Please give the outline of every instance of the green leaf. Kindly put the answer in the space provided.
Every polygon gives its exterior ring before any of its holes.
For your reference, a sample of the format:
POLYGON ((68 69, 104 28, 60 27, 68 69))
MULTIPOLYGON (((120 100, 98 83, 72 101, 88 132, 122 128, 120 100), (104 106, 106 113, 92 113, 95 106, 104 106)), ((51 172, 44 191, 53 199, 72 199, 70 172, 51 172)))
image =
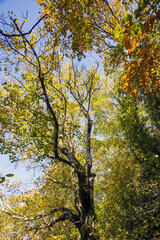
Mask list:
POLYGON ((138 23, 136 23, 131 26, 131 30, 136 31, 140 29, 140 27, 138 23))
POLYGON ((123 18, 123 20, 122 18, 123 23, 127 23, 126 22, 128 18, 128 13, 126 13, 123 18))
POLYGON ((7 177, 13 177, 15 175, 13 174, 6 174, 7 177))
POLYGON ((119 28, 120 30, 121 25, 117 25, 113 32, 114 37, 118 39, 120 34, 119 28))

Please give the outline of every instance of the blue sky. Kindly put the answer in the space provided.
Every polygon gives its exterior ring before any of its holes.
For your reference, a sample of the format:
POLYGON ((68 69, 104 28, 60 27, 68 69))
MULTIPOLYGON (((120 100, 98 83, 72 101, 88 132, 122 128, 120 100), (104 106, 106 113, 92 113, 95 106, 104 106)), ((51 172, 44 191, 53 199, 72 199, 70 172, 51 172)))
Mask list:
POLYGON ((36 20, 38 16, 39 6, 36 2, 35 0, 0 0, 0 12, 6 14, 7 14, 8 11, 13 11, 18 17, 22 16, 22 12, 25 13, 25 11, 29 11, 29 19, 32 21, 36 20))
MULTIPOLYGON (((26 11, 28 11, 28 19, 30 22, 28 25, 29 28, 37 21, 39 9, 39 4, 38 6, 35 0, 0 0, 0 14, 4 13, 4 16, 7 16, 8 11, 13 11, 15 15, 16 14, 18 18, 21 18, 26 11)), ((35 169, 28 171, 27 171, 24 163, 22 163, 18 164, 15 169, 15 164, 11 164, 7 155, 0 155, 0 174, 4 175, 9 173, 13 173, 15 176, 12 178, 10 178, 10 182, 16 179, 20 179, 24 182, 33 183, 34 180, 37 175, 38 170, 37 172, 35 169)), ((5 77, 1 73, 0 80, 5 77)))

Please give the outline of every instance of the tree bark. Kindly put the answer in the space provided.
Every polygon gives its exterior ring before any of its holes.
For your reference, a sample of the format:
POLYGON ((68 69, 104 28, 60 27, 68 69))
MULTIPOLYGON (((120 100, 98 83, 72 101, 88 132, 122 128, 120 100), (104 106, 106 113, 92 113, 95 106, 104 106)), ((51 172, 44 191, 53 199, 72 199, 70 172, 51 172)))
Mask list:
POLYGON ((98 233, 96 229, 96 224, 97 226, 95 211, 94 207, 93 194, 94 182, 95 174, 93 173, 88 176, 88 173, 86 172, 82 172, 84 173, 78 173, 78 179, 79 189, 77 199, 75 202, 76 208, 78 210, 79 214, 81 229, 80 227, 81 240, 98 240, 99 238, 98 233))

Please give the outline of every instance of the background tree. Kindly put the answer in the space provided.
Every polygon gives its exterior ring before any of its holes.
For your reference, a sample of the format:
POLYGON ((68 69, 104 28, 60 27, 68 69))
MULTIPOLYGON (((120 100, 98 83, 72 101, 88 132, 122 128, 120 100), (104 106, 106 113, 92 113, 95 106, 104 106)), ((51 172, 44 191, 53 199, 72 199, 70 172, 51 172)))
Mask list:
POLYGON ((159 106, 159 98, 154 94, 138 95, 135 99, 131 94, 127 96, 120 88, 119 84, 119 92, 116 97, 114 90, 115 104, 118 100, 116 115, 118 122, 117 128, 114 127, 114 132, 117 129, 118 144, 116 146, 115 152, 114 150, 115 142, 111 144, 113 154, 105 160, 109 163, 105 163, 104 178, 102 178, 102 183, 99 182, 104 194, 99 202, 100 212, 100 220, 104 229, 106 230, 104 239, 117 239, 121 238, 126 239, 154 239, 159 238, 159 197, 159 127, 159 115, 157 106, 159 106))
MULTIPOLYGON (((75 207, 74 211, 67 207, 67 202, 60 207, 52 210, 53 214, 59 212, 63 213, 58 218, 53 220, 50 224, 46 224, 44 228, 49 228, 57 222, 68 220, 74 224, 79 230, 83 239, 97 239, 95 214, 93 194, 95 174, 92 171, 91 136, 92 126, 92 121, 90 112, 93 101, 93 96, 99 88, 100 77, 97 73, 97 67, 85 71, 83 66, 79 72, 75 67, 73 63, 69 63, 66 67, 62 69, 62 63, 54 42, 50 41, 49 34, 45 37, 46 33, 41 32, 40 28, 39 34, 33 33, 28 37, 22 33, 22 25, 12 19, 11 25, 16 37, 4 36, 1 46, 8 52, 12 52, 17 59, 19 65, 15 67, 15 71, 21 70, 20 76, 13 78, 2 83, 1 90, 1 152, 9 153, 13 162, 19 156, 22 160, 27 158, 37 162, 46 158, 50 159, 51 164, 58 163, 62 163, 66 165, 66 171, 71 175, 70 169, 74 170, 74 179, 72 182, 75 200, 75 207), (37 54, 37 47, 41 44, 41 51, 37 54)), ((14 63, 12 57, 7 59, 13 67, 14 63)), ((40 226, 33 226, 30 230, 39 230, 40 226)), ((6 73, 11 74, 10 69, 6 67, 6 73)))

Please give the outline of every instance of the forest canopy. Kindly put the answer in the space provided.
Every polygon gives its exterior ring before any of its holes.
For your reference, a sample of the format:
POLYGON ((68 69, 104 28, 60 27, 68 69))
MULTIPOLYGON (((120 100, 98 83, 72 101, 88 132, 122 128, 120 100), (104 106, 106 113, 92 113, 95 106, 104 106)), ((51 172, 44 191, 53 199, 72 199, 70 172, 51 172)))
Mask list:
POLYGON ((8 178, 13 177, 12 173, 0 176, 0 184, 10 191, 10 197, 1 193, 0 228, 1 239, 53 239, 66 240, 73 239, 82 240, 129 239, 133 240, 154 239, 160 239, 160 117, 160 94, 159 63, 160 49, 159 28, 160 12, 158 0, 123 1, 91 0, 36 0, 40 7, 40 15, 37 21, 30 29, 26 29, 27 17, 19 20, 13 12, 8 12, 8 17, 0 16, 0 35, 1 69, 5 74, 5 80, 1 80, 0 87, 0 154, 9 154, 11 162, 26 161, 33 167, 40 166, 42 173, 36 182, 33 188, 28 191, 21 193, 21 185, 17 182, 9 182, 8 178), (96 61, 91 65, 89 58, 89 54, 102 60, 102 64, 96 61))

